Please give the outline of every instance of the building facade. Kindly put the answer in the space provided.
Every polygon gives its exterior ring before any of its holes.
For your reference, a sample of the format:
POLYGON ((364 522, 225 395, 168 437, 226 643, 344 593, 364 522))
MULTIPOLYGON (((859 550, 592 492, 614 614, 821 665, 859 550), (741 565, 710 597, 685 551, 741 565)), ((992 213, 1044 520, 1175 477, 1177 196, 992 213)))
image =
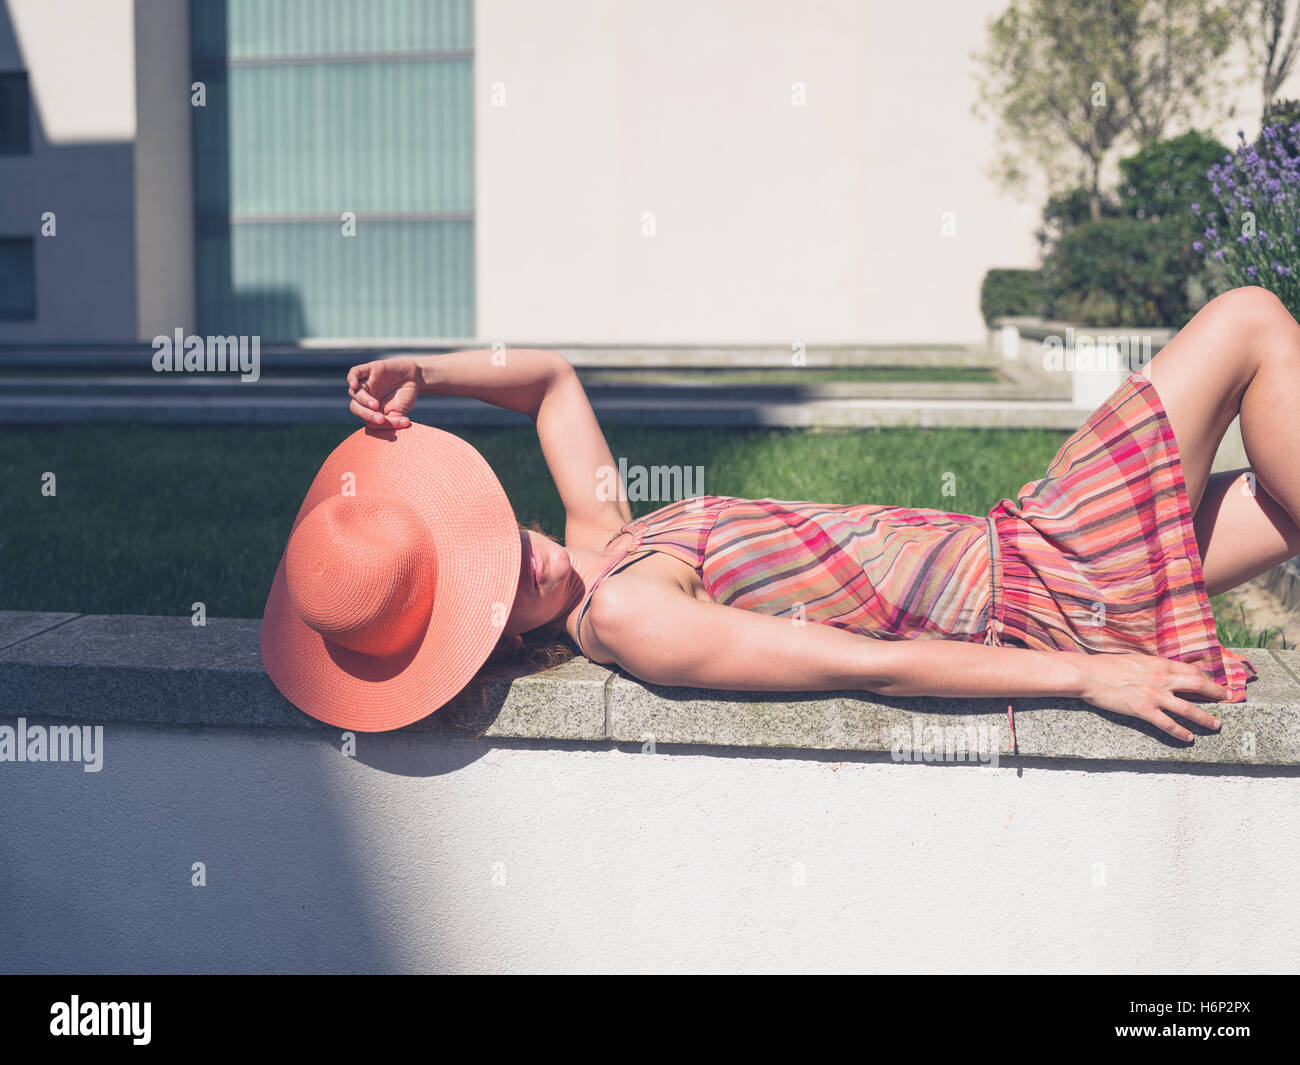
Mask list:
POLYGON ((825 0, 813 6, 761 0, 0 0, 0 344, 121 342, 184 331, 261 335, 265 341, 421 339, 518 343, 732 344, 966 342, 982 335, 977 289, 989 266, 1034 266, 1041 194, 1019 200, 1001 193, 986 172, 997 147, 992 126, 974 117, 976 51, 1005 0, 964 0, 943 10, 882 0, 825 0))

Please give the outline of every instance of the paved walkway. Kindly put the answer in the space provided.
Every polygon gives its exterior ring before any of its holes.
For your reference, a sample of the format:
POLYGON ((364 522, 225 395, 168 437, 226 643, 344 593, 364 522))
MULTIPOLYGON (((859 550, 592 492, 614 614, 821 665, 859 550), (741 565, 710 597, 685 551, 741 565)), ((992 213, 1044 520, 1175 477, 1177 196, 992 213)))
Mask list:
MULTIPOLYGON (((736 427, 751 426, 848 428, 926 426, 1075 429, 1087 415, 1069 403, 1069 380, 1004 364, 997 382, 829 382, 812 380, 807 384, 724 384, 681 370, 681 350, 657 349, 658 366, 682 375, 676 383, 626 384, 600 374, 587 387, 601 421, 623 425, 736 427)), ((346 368, 380 353, 372 350, 266 352, 259 381, 240 383, 235 374, 167 374, 151 372, 143 348, 103 350, 0 350, 0 422, 135 421, 186 423, 205 422, 313 422, 350 420, 343 379, 346 368)), ((416 409, 417 420, 445 426, 525 424, 521 416, 470 400, 425 396, 416 409)), ((638 349, 608 353, 566 352, 580 366, 645 368, 655 364, 655 351, 638 349)), ((911 354, 914 365, 953 365, 957 349, 888 352, 895 364, 911 354)), ((819 356, 824 365, 869 365, 883 353, 869 349, 853 349, 819 356)), ((779 367, 770 350, 736 349, 753 361, 733 364, 731 368, 779 367)), ((967 365, 999 366, 972 348, 967 365)), ((716 367, 724 361, 714 348, 700 356, 716 367)))
MULTIPOLYGON (((732 389, 689 386, 680 388, 592 388, 592 405, 603 422, 634 425, 835 427, 940 426, 1073 429, 1083 422, 1083 413, 1064 400, 959 397, 943 398, 856 396, 806 398, 796 389, 732 389)), ((345 391, 338 384, 261 382, 245 385, 207 384, 193 378, 169 385, 148 381, 57 380, 24 378, 0 380, 0 422, 133 421, 166 422, 312 422, 350 419, 345 391)), ((415 410, 417 420, 440 425, 506 425, 526 423, 522 416, 467 399, 424 396, 415 410)))

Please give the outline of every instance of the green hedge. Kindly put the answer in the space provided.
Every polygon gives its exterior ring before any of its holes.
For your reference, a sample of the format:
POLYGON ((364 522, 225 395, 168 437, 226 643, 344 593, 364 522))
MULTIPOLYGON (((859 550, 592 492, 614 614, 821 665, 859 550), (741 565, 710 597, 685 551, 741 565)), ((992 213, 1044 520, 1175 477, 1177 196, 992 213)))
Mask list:
POLYGON ((1149 145, 1119 162, 1122 178, 1119 190, 1124 211, 1129 217, 1175 221, 1180 221, 1190 236, 1197 221, 1189 206, 1194 202, 1205 202, 1212 192, 1207 170, 1229 153, 1229 149, 1217 141, 1194 131, 1149 145))
POLYGON ((987 324, 991 326, 994 319, 1004 316, 1039 316, 1045 311, 1039 271, 1031 269, 1013 269, 999 268, 989 270, 983 279, 980 296, 981 311, 987 324))
POLYGON ((1189 253, 1181 220, 1118 218, 1084 223, 1064 233, 1045 259, 1042 275, 1049 317, 1100 326, 1147 326, 1182 325, 1190 315, 1187 287, 1189 253))
POLYGON ((1101 219, 1092 222, 1087 188, 1077 187, 1058 192, 1046 203, 1038 238, 1047 250, 1039 279, 1045 315, 1100 326, 1182 326, 1191 315, 1206 289, 1205 266, 1192 247, 1205 224, 1191 209, 1192 203, 1208 203, 1212 196, 1207 170, 1222 159, 1228 150, 1212 138, 1194 131, 1147 145, 1119 162, 1122 177, 1118 189, 1101 193, 1101 219))

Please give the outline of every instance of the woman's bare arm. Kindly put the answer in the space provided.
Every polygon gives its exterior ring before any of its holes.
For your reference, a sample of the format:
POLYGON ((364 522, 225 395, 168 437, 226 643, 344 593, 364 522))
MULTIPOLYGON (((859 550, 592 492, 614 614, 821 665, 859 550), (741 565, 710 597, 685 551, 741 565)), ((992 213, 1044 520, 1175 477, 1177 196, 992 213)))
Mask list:
POLYGON ((1205 727, 1218 728, 1218 718, 1173 693, 1178 691, 1221 700, 1229 693, 1197 667, 1147 655, 1044 651, 941 640, 878 640, 817 623, 797 624, 793 618, 773 617, 693 598, 670 584, 648 579, 601 588, 588 613, 594 646, 637 677, 650 683, 736 690, 795 691, 865 690, 891 696, 999 697, 1067 697, 1084 699, 1096 706, 1149 721, 1180 739, 1191 740, 1191 733, 1166 715, 1171 712, 1205 727))
POLYGON ((404 425, 402 417, 413 406, 417 393, 470 397, 526 415, 534 421, 542 451, 566 512, 565 542, 573 546, 603 547, 611 531, 632 518, 622 492, 601 490, 617 484, 617 466, 575 370, 559 353, 551 350, 509 348, 381 360, 351 368, 348 377, 354 413, 375 424, 404 425))

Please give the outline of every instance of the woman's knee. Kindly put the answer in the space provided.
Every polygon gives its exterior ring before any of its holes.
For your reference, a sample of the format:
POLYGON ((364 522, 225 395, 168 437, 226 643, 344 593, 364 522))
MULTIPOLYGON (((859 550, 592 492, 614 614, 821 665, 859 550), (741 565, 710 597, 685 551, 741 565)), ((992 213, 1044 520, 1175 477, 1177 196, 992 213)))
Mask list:
POLYGON ((1298 327, 1296 321, 1277 294, 1261 286, 1243 286, 1227 291, 1211 302, 1210 307, 1221 307, 1222 313, 1229 315, 1241 325, 1264 330, 1293 329, 1298 327))
POLYGON ((1282 362, 1300 368, 1300 326, 1279 297, 1273 292, 1261 286, 1242 286, 1223 293, 1205 307, 1207 311, 1213 311, 1234 341, 1233 348, 1257 369, 1267 361, 1282 362))

